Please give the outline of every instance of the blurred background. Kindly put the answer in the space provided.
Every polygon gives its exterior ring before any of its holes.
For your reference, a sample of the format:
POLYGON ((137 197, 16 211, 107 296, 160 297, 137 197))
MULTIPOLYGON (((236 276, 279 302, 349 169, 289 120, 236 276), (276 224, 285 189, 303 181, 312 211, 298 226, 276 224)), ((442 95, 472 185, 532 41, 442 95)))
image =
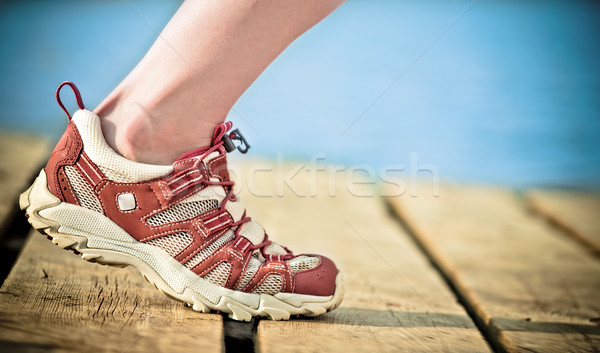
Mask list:
MULTIPOLYGON (((280 152, 287 158, 306 159, 323 152, 326 163, 353 165, 366 164, 378 170, 388 166, 410 165, 411 152, 417 155, 418 163, 436 166, 442 180, 495 183, 518 188, 537 186, 600 190, 600 6, 599 2, 564 1, 477 1, 470 7, 471 1, 350 1, 291 45, 237 102, 230 117, 252 144, 251 156, 273 158, 280 152)), ((1 130, 28 130, 57 140, 67 122, 53 96, 58 83, 69 79, 78 85, 87 107, 92 110, 139 61, 163 27, 178 7, 181 1, 79 1, 1 2, 0 7, 0 78, 2 85, 0 120, 1 130)), ((63 99, 71 110, 75 109, 74 99, 65 94, 63 99)))

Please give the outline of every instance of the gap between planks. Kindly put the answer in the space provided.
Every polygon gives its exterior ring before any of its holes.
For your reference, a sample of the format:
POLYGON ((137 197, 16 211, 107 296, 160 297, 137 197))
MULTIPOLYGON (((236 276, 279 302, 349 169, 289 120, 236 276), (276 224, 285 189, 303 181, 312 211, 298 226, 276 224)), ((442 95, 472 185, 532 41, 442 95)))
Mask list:
POLYGON ((530 351, 545 351, 600 350, 600 328, 590 322, 599 315, 595 302, 600 285, 600 267, 597 261, 583 253, 580 247, 525 211, 522 203, 512 191, 491 187, 445 185, 440 191, 440 197, 436 199, 429 196, 388 198, 388 203, 426 253, 456 290, 496 350, 509 352, 530 351))
POLYGON ((364 180, 354 180, 352 188, 345 187, 351 178, 340 172, 332 176, 325 173, 315 176, 298 164, 274 165, 267 161, 252 164, 261 167, 260 177, 250 181, 243 167, 238 175, 245 178, 238 188, 250 214, 266 228, 270 239, 290 247, 296 253, 320 253, 331 257, 342 269, 346 284, 346 296, 341 306, 332 312, 315 318, 302 318, 285 322, 260 321, 258 327, 258 349, 263 353, 284 351, 299 352, 359 352, 363 351, 394 352, 400 351, 411 352, 435 351, 490 352, 489 347, 477 328, 421 252, 402 231, 386 210, 372 185, 358 185, 364 180), (281 184, 284 175, 294 175, 286 184, 281 184))
POLYGON ((546 220, 579 243, 596 258, 600 259, 600 216, 600 195, 592 193, 585 193, 580 191, 540 190, 534 190, 526 193, 526 201, 530 209, 538 215, 546 220))

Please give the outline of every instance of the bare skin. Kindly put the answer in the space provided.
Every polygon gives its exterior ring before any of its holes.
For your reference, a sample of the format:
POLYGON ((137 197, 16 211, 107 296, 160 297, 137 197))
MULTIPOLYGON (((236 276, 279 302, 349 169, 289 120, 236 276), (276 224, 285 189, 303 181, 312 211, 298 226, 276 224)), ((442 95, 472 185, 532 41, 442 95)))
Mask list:
POLYGON ((274 59, 295 39, 341 5, 342 0, 186 0, 162 32, 160 36, 137 66, 94 111, 101 117, 103 133, 109 145, 124 157, 138 162, 169 165, 180 155, 193 149, 209 145, 215 125, 223 122, 234 103, 274 59))

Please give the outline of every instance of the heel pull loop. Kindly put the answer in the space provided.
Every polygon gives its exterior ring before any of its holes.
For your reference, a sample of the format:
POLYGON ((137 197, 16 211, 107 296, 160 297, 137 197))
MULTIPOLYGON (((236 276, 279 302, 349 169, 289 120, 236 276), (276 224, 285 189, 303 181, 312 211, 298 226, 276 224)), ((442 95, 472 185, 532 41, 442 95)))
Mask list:
POLYGON ((68 85, 73 91, 74 92, 79 109, 85 109, 84 103, 83 103, 81 95, 78 89, 75 85, 75 84, 69 81, 65 81, 58 86, 56 93, 56 98, 59 105, 66 114, 69 120, 71 120, 71 116, 68 111, 65 107, 60 98, 60 90, 61 90, 63 86, 68 85))

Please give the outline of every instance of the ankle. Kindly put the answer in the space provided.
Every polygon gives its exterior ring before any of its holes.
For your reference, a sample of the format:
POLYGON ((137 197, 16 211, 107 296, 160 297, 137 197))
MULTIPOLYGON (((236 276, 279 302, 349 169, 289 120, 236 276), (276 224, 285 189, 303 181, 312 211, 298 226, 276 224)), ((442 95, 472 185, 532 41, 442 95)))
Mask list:
POLYGON ((164 165, 171 165, 180 155, 193 149, 210 145, 211 141, 211 136, 214 126, 206 125, 201 123, 194 126, 179 125, 177 119, 168 119, 150 115, 147 110, 136 104, 130 105, 109 101, 96 109, 95 113, 99 116, 104 137, 109 146, 118 153, 129 160, 142 163, 164 165))
POLYGON ((104 137, 109 146, 123 157, 136 162, 152 164, 170 164, 172 162, 168 156, 163 155, 167 149, 154 151, 154 142, 145 120, 139 117, 128 115, 122 115, 116 112, 107 115, 103 115, 99 114, 104 137), (127 119, 120 118, 123 116, 127 116, 127 119))

